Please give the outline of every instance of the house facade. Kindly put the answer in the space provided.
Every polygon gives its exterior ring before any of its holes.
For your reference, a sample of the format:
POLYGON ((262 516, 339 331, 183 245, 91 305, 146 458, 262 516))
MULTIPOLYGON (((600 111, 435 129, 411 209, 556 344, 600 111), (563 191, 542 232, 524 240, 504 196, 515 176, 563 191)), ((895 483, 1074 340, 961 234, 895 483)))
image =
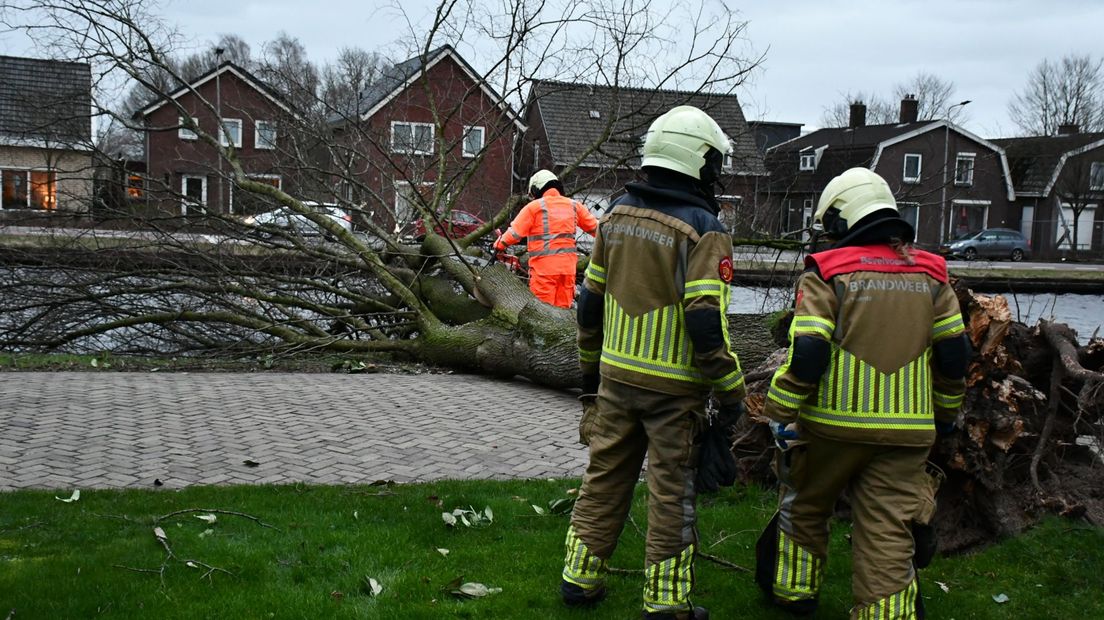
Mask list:
POLYGON ((91 128, 91 70, 89 64, 7 56, 0 56, 0 215, 6 222, 43 213, 62 212, 85 214, 91 209, 93 170, 91 128))
POLYGON ((865 125, 865 105, 852 104, 849 127, 822 129, 767 149, 766 164, 770 172, 770 183, 763 199, 775 220, 773 230, 782 235, 806 236, 820 194, 831 179, 851 167, 866 167, 880 174, 892 188, 902 215, 915 226, 918 245, 933 248, 965 232, 990 227, 1018 228, 1020 221, 1006 155, 1001 147, 945 120, 920 121, 916 118, 918 101, 907 97, 902 103, 899 123, 865 125))
POLYGON ((213 137, 224 147, 231 147, 248 177, 274 186, 299 198, 298 178, 304 166, 289 152, 288 135, 297 115, 283 97, 249 72, 231 62, 226 62, 136 112, 144 127, 145 178, 135 187, 127 188, 130 197, 161 213, 186 215, 217 214, 245 214, 268 208, 233 182, 230 165, 213 145, 201 139, 201 133, 213 137))
POLYGON ((350 204, 357 218, 368 218, 393 233, 407 235, 425 210, 435 208, 438 213, 463 210, 486 221, 508 204, 512 192, 513 146, 525 128, 517 114, 453 48, 447 45, 397 64, 361 95, 355 114, 346 116, 336 115, 330 121, 336 140, 329 164, 335 192, 343 203, 350 204))
POLYGON ((1080 133, 1076 125, 1063 125, 1056 136, 1038 136, 992 140, 1007 151, 1016 193, 1016 204, 1020 212, 1021 231, 1031 242, 1033 252, 1036 256, 1050 258, 1074 253, 1080 256, 1104 256, 1104 137, 1104 133, 1080 133))
POLYGON ((758 229, 756 201, 760 187, 767 182, 763 160, 736 95, 602 86, 539 80, 531 89, 524 112, 525 121, 529 128, 521 143, 518 154, 517 192, 524 193, 528 177, 536 170, 546 168, 561 175, 567 193, 597 211, 604 211, 612 199, 623 193, 625 183, 639 178, 640 150, 648 128, 658 116, 678 105, 691 105, 702 109, 714 118, 732 141, 733 153, 725 160, 721 183, 724 189, 720 197, 722 222, 735 234, 747 234, 758 229))

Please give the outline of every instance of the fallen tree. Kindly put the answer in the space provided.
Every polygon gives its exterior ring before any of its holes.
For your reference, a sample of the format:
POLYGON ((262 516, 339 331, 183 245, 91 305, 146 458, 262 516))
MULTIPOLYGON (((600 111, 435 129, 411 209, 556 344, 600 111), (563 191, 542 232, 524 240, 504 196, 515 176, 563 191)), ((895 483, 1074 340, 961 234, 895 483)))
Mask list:
MULTIPOLYGON (((948 476, 939 492, 936 525, 943 552, 959 551, 1019 533, 1043 515, 1054 513, 1104 526, 1104 366, 1104 340, 1092 336, 1086 345, 1078 346, 1076 334, 1065 325, 1043 321, 1031 328, 1012 320, 1005 297, 976 295, 964 287, 956 287, 974 353, 969 369, 967 393, 955 435, 937 440, 930 457, 948 476)), ((745 482, 773 484, 770 463, 774 452, 771 438, 760 415, 771 375, 784 359, 783 348, 749 374, 749 416, 738 430, 734 446, 745 482)), ((838 510, 846 514, 845 499, 838 510)))

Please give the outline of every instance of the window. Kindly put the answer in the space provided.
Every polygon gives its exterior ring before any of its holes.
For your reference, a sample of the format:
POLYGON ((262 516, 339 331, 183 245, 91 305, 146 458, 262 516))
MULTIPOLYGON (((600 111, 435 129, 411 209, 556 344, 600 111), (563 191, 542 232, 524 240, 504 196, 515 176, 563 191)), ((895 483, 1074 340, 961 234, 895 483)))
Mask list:
POLYGON ((474 157, 484 148, 484 128, 481 126, 469 126, 464 128, 464 134, 462 148, 462 155, 465 157, 474 157))
MULTIPOLYGON (((179 127, 178 132, 178 137, 183 140, 198 140, 198 135, 186 126, 186 119, 183 117, 178 117, 178 123, 179 127)), ((192 117, 192 122, 197 128, 199 125, 199 119, 196 117, 192 117)))
POLYGON ((219 129, 220 143, 223 147, 232 145, 237 148, 241 148, 242 144, 242 121, 238 119, 223 118, 219 129))
POLYGON ((397 122, 391 124, 392 131, 391 142, 392 152, 420 155, 433 154, 434 128, 432 124, 425 123, 397 122))
POLYGON ((128 198, 141 198, 144 194, 144 179, 142 175, 135 173, 130 173, 127 178, 126 193, 128 198))
POLYGON ((959 153, 956 158, 955 177, 955 185, 960 186, 971 186, 973 183, 975 153, 959 153))
POLYGON ((799 170, 804 171, 811 171, 815 170, 816 164, 816 157, 815 152, 810 151, 800 153, 799 170))
POLYGON ((276 144, 277 132, 275 122, 259 120, 255 122, 255 148, 265 150, 276 149, 276 144))
POLYGON ((191 210, 195 210, 202 214, 207 201, 207 178, 204 176, 199 176, 183 175, 182 180, 181 194, 182 192, 181 211, 182 215, 188 215, 191 210))
POLYGON ((734 167, 734 159, 732 151, 724 154, 723 159, 722 166, 722 170, 728 172, 733 171, 734 167))
POLYGON ((915 232, 918 226, 919 203, 898 202, 897 204, 900 217, 912 225, 915 232))
POLYGON ((1091 164, 1090 175, 1090 190, 1097 191, 1104 190, 1104 162, 1094 162, 1091 164))
POLYGON ((30 190, 31 208, 51 210, 57 207, 56 183, 56 174, 52 171, 30 171, 30 190))
POLYGON ((1 170, 0 175, 0 186, 2 190, 0 194, 0 208, 7 209, 17 209, 29 207, 28 180, 28 173, 24 170, 1 170))
POLYGON ((919 183, 921 178, 922 156, 919 154, 906 154, 904 158, 903 177, 903 181, 907 183, 919 183))

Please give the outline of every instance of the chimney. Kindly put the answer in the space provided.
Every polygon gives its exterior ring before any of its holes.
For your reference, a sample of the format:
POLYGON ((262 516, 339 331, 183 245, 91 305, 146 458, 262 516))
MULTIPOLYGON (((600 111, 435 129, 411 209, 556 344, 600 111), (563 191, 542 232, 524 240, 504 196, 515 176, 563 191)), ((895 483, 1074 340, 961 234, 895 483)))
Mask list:
POLYGON ((908 93, 901 101, 899 119, 900 123, 915 123, 918 119, 918 101, 914 95, 908 93))
POLYGON ((850 104, 850 112, 849 127, 853 128, 866 126, 866 114, 867 108, 865 104, 859 101, 857 101, 850 104))
POLYGON ((1058 130, 1058 135, 1072 135, 1079 134, 1079 124, 1076 123, 1060 124, 1058 130))

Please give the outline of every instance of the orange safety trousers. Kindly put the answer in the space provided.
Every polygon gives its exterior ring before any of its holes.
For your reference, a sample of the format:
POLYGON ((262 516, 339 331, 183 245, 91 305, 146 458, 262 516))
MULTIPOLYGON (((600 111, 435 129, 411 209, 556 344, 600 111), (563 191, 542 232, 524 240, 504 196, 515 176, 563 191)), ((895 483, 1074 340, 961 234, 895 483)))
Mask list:
POLYGON ((576 289, 575 284, 575 273, 565 274, 559 273, 547 274, 531 271, 529 285, 532 292, 537 298, 546 303, 560 307, 569 308, 574 301, 576 289))

